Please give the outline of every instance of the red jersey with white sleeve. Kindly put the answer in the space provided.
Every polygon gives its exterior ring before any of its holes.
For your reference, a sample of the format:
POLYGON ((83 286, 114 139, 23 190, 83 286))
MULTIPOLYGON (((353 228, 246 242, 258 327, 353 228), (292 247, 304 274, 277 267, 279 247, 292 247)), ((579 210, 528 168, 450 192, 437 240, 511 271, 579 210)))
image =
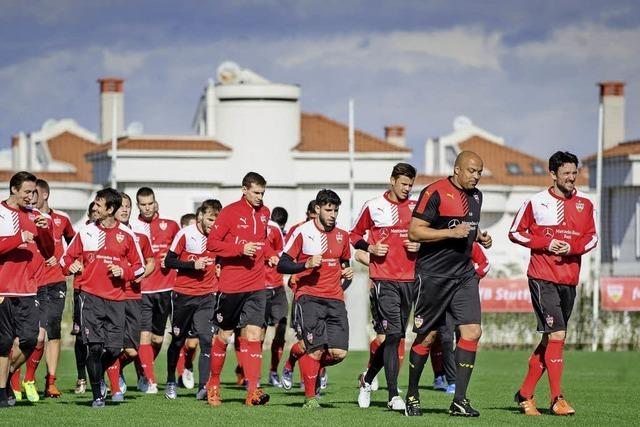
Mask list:
POLYGON ((170 269, 162 268, 162 261, 180 228, 176 222, 170 219, 163 218, 156 214, 149 222, 140 216, 132 220, 130 224, 134 232, 145 234, 151 242, 155 260, 155 269, 151 274, 143 279, 141 289, 143 294, 167 291, 172 290, 176 276, 176 270, 170 269))
POLYGON ((52 230, 53 226, 49 216, 35 209, 29 208, 23 208, 15 209, 9 206, 3 201, 0 205, 0 297, 32 296, 37 294, 37 280, 44 268, 44 260, 54 255, 55 248, 52 230), (45 216, 48 220, 48 228, 42 228, 35 225, 34 220, 41 215, 45 216), (23 241, 22 231, 30 231, 34 237, 34 243, 27 243, 23 241))
POLYGON ((174 287, 174 291, 183 294, 193 296, 200 296, 212 293, 218 291, 218 280, 216 274, 215 255, 211 251, 207 250, 207 236, 203 234, 197 224, 192 224, 180 230, 176 236, 169 250, 175 253, 180 261, 193 262, 200 258, 205 257, 211 258, 211 262, 205 266, 205 270, 187 269, 178 269, 177 276, 174 287))
POLYGON ((413 282, 415 277, 415 263, 417 256, 417 252, 408 252, 404 245, 404 241, 408 239, 408 229, 416 203, 415 199, 407 199, 401 202, 394 202, 389 197, 390 192, 386 191, 383 195, 366 202, 354 224, 350 234, 350 242, 355 246, 358 241, 363 240, 368 232, 366 241, 369 245, 382 242, 390 246, 386 255, 382 257, 370 254, 369 275, 371 279, 405 282, 413 282))
MULTIPOLYGON (((144 266, 146 266, 146 260, 150 258, 154 258, 154 255, 149 238, 145 235, 141 233, 134 233, 135 240, 140 250, 143 258, 144 266)), ((125 283, 125 299, 130 300, 142 300, 141 289, 141 283, 137 283, 133 280, 125 283)))
POLYGON ((309 221, 307 220, 300 222, 293 225, 287 232, 284 239, 284 243, 288 242, 291 237, 297 228, 307 222, 309 221))
MULTIPOLYGON (((71 224, 70 218, 65 212, 51 209, 48 214, 51 218, 52 222, 52 228, 55 246, 55 251, 54 255, 57 261, 62 257, 66 244, 75 236, 75 232, 71 224)), ((65 277, 58 262, 52 266, 45 265, 43 271, 38 280, 38 287, 65 281, 65 277)))
POLYGON ((252 206, 243 197, 238 201, 228 205, 222 209, 208 236, 207 249, 215 255, 221 267, 219 282, 219 291, 225 293, 236 293, 247 292, 265 289, 265 259, 277 254, 267 244, 267 226, 270 215, 269 209, 264 206, 256 209, 252 206), (250 257, 244 255, 244 244, 255 241, 259 245, 254 256, 250 257))
POLYGON ((144 260, 133 231, 128 227, 116 221, 114 228, 105 228, 98 222, 89 224, 76 234, 61 259, 61 264, 64 274, 70 274, 69 268, 75 260, 80 260, 83 265, 83 271, 74 277, 82 291, 109 300, 126 300, 125 283, 135 279, 144 273, 144 260), (115 277, 107 270, 110 264, 116 265, 122 268, 123 272, 121 277, 115 277))
POLYGON ((328 232, 320 229, 317 225, 315 220, 311 220, 298 227, 289 241, 285 245, 284 252, 297 262, 302 263, 314 255, 322 255, 322 266, 307 270, 296 274, 296 284, 295 295, 296 299, 303 295, 308 295, 330 299, 344 300, 343 290, 341 286, 342 272, 341 261, 348 261, 351 257, 351 250, 349 240, 349 233, 336 227, 328 232))
POLYGON ((483 248, 478 242, 474 242, 472 247, 471 258, 473 266, 476 272, 480 278, 484 278, 490 269, 490 265, 483 248))
POLYGON ((516 215, 509 233, 509 238, 514 242, 531 249, 531 255, 527 273, 528 277, 544 280, 558 284, 573 285, 578 285, 581 262, 581 256, 595 247, 598 241, 595 224, 595 208, 586 194, 576 190, 567 198, 557 196, 550 188, 536 194, 524 203, 516 215), (559 256, 547 251, 554 239, 566 242, 570 247, 568 254, 559 256))
MULTIPOLYGON (((278 256, 282 253, 284 245, 284 236, 279 226, 276 222, 269 220, 267 230, 267 243, 278 256)), ((273 289, 284 285, 283 274, 278 273, 275 266, 271 267, 266 264, 266 280, 265 284, 267 289, 273 289)))

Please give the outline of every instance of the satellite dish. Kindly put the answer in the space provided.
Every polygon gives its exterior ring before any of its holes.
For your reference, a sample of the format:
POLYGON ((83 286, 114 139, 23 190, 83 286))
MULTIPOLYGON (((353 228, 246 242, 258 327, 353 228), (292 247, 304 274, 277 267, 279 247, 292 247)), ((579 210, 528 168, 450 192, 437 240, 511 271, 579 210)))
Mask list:
POLYGON ((453 124, 453 129, 456 131, 471 127, 473 125, 472 120, 465 116, 459 116, 454 119, 453 124))
POLYGON ((218 66, 217 71, 217 75, 218 81, 222 84, 234 84, 239 82, 241 73, 242 71, 238 64, 231 61, 226 61, 218 66))
POLYGON ((127 128, 127 135, 131 136, 135 136, 143 134, 144 130, 144 127, 142 123, 137 121, 133 121, 135 122, 130 123, 127 128))
POLYGON ((51 128, 57 124, 57 122, 55 119, 51 118, 45 121, 42 126, 42 130, 47 130, 51 128))

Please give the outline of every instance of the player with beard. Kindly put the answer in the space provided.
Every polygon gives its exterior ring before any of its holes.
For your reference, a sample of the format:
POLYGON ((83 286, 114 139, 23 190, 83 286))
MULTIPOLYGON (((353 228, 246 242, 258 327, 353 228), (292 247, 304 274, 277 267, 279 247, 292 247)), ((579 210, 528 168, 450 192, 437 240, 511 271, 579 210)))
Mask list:
POLYGON ((316 197, 316 218, 298 227, 286 245, 281 259, 278 265, 278 273, 296 275, 295 309, 298 338, 306 353, 300 359, 301 371, 305 385, 305 402, 303 406, 311 409, 320 407, 317 395, 319 387, 318 380, 320 368, 337 364, 345 358, 348 351, 349 327, 342 285, 342 279, 352 280, 353 271, 349 264, 351 253, 348 233, 335 226, 341 200, 333 190, 321 190, 316 197))
POLYGON ((550 412, 555 415, 572 415, 576 412, 563 397, 561 386, 561 378, 564 366, 563 353, 567 326, 574 304, 579 277, 582 256, 597 246, 598 238, 596 232, 594 207, 588 196, 575 188, 578 169, 578 159, 574 154, 558 151, 549 158, 549 171, 553 182, 552 186, 528 199, 518 212, 509 233, 509 237, 513 242, 531 249, 530 261, 527 273, 532 303, 538 322, 537 330, 542 334, 541 341, 530 357, 528 372, 515 398, 524 415, 540 415, 533 397, 536 385, 546 370, 549 378, 551 403, 550 412))

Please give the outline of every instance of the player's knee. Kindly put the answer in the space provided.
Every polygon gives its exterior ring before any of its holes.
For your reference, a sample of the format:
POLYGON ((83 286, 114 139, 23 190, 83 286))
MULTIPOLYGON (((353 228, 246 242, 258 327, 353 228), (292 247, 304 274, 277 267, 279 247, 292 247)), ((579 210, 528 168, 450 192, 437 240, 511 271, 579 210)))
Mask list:
POLYGON ((462 338, 468 341, 477 341, 481 338, 482 330, 480 325, 465 325, 460 327, 461 337, 462 338))
POLYGON ((330 349, 329 352, 333 359, 337 361, 341 361, 346 358, 348 352, 347 350, 339 349, 330 349))
MULTIPOLYGON (((228 344, 230 339, 233 334, 234 336, 234 331, 232 330, 227 331, 223 330, 219 330, 216 335, 216 337, 228 344)), ((238 335, 235 340, 237 343, 239 336, 239 335, 238 335)))
POLYGON ((259 341, 262 339, 263 331, 260 327, 252 325, 248 325, 245 329, 245 336, 248 341, 259 341))
POLYGON ((151 334, 151 343, 154 345, 158 346, 162 345, 164 338, 165 337, 161 335, 151 334))
POLYGON ((549 335, 549 339, 556 340, 564 340, 566 336, 566 331, 563 330, 559 331, 551 332, 549 335))
POLYGON ((376 337, 378 344, 383 344, 386 339, 386 335, 382 334, 378 334, 376 337))
POLYGON ((308 355, 314 359, 319 360, 321 359, 323 352, 324 354, 324 349, 320 348, 317 348, 319 349, 312 350, 308 352, 308 355))
POLYGON ((126 348, 124 351, 125 354, 130 358, 134 358, 138 356, 138 353, 136 349, 132 348, 126 348))

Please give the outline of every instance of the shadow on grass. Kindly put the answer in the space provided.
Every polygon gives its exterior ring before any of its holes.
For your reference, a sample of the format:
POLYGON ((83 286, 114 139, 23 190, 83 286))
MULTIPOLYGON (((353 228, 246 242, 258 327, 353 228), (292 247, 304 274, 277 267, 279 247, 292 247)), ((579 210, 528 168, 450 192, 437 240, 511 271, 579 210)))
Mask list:
MULTIPOLYGON (((300 408, 302 409, 303 402, 301 401, 299 402, 292 402, 288 403, 274 404, 271 403, 268 405, 273 406, 282 406, 287 407, 300 408)), ((320 409, 334 409, 339 408, 335 405, 330 403, 322 403, 321 401, 319 410, 320 409)))

